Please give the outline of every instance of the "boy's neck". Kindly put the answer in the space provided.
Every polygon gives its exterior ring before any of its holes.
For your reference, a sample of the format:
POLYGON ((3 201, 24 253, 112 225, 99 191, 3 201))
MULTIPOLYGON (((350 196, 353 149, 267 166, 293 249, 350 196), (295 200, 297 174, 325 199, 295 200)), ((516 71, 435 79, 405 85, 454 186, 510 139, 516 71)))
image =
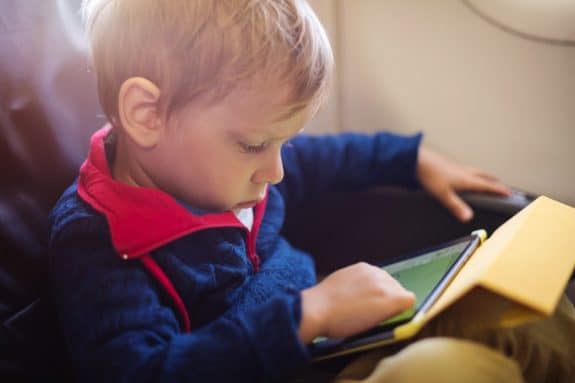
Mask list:
MULTIPOLYGON (((121 137, 116 134, 111 134, 106 137, 104 142, 107 162, 112 178, 120 182, 137 187, 147 187, 159 189, 153 181, 147 174, 143 168, 129 155, 129 148, 122 141, 121 137)), ((197 214, 197 213, 204 214, 209 212, 186 203, 185 207, 197 214)), ((233 209, 232 211, 237 217, 243 209, 233 209)))
POLYGON ((121 136, 115 132, 112 132, 106 137, 105 142, 106 157, 111 174, 113 179, 132 186, 141 187, 151 187, 155 188, 155 184, 147 175, 144 169, 135 162, 131 160, 131 156, 129 154, 129 149, 124 144, 121 136))

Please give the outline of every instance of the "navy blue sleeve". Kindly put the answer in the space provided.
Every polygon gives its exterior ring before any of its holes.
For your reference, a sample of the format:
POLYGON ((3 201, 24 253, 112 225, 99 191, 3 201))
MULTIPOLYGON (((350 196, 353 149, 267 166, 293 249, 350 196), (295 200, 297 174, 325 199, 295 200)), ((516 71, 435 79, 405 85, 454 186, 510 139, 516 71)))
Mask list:
POLYGON ((159 294, 154 281, 138 262, 123 261, 114 253, 105 223, 98 219, 79 219, 67 226, 51 243, 51 283, 71 359, 80 382, 174 382, 178 381, 211 382, 228 381, 241 382, 276 381, 310 362, 307 351, 297 335, 301 312, 301 298, 298 290, 276 296, 251 309, 224 315, 205 326, 194 329, 188 334, 182 333, 178 319, 166 300, 159 294))
POLYGON ((393 184, 414 187, 419 185, 416 177, 417 155, 422 135, 406 136, 382 132, 374 134, 348 133, 323 136, 297 136, 281 149, 285 173, 284 179, 278 186, 289 208, 305 199, 326 191, 360 190, 379 185, 393 184))

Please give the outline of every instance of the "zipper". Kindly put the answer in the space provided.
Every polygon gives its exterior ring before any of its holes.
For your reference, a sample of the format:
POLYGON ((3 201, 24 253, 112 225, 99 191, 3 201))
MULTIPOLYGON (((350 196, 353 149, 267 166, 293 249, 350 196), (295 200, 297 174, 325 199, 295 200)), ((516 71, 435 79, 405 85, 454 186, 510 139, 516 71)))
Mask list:
POLYGON ((247 251, 248 257, 251 262, 254 272, 254 273, 258 273, 259 269, 260 260, 255 251, 255 242, 257 237, 257 233, 259 228, 259 224, 258 227, 253 227, 252 231, 250 231, 244 227, 244 229, 247 235, 247 251))

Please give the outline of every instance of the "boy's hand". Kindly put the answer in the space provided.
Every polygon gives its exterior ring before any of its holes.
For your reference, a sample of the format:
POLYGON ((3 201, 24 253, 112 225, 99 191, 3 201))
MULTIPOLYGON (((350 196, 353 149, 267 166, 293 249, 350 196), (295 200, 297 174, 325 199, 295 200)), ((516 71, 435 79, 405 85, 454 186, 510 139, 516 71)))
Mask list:
POLYGON ((471 220, 473 216, 473 210, 457 195, 456 191, 474 191, 498 194, 503 196, 507 196, 511 194, 511 190, 506 186, 501 183, 493 176, 480 170, 459 165, 444 157, 426 148, 420 147, 418 156, 417 173, 417 177, 424 188, 452 212, 460 221, 465 222, 471 220))
POLYGON ((318 336, 325 336, 337 338, 346 337, 367 329, 411 307, 415 302, 414 294, 406 290, 384 270, 366 263, 359 263, 339 270, 331 274, 317 285, 302 292, 302 318, 299 330, 300 337, 304 343, 308 343, 318 336))

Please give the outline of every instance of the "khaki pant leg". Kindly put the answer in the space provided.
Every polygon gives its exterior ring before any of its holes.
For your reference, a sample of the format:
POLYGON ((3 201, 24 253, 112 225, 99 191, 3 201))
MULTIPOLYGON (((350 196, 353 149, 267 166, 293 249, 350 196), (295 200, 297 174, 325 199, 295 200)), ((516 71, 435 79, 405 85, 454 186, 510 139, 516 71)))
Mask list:
POLYGON ((341 383, 359 382, 364 383, 384 383, 421 382, 432 383, 437 382, 448 383, 452 382, 483 383, 503 382, 508 383, 524 383, 520 370, 516 363, 502 354, 482 345, 473 342, 449 338, 436 337, 418 341, 410 345, 395 355, 383 358, 374 369, 370 364, 377 357, 375 352, 358 361, 355 365, 350 365, 351 370, 345 369, 335 381, 341 383), (361 360, 365 363, 364 369, 373 369, 372 373, 367 378, 359 380, 349 379, 350 374, 361 370, 361 360))
MULTIPOLYGON (((571 383, 575 382, 575 310, 572 304, 566 297, 562 297, 554 316, 533 323, 508 329, 494 329, 486 330, 469 322, 469 318, 459 310, 448 311, 427 326, 418 337, 419 341, 412 343, 411 347, 421 343, 421 339, 450 338, 466 339, 477 344, 482 344, 492 349, 494 353, 515 361, 527 382, 532 383, 550 382, 571 383)), ((376 368, 385 372, 384 362, 391 359, 397 350, 386 347, 364 355, 345 368, 338 376, 337 382, 373 382, 365 380, 376 368), (382 360, 382 365, 377 364, 382 360)), ((442 371, 443 366, 438 355, 431 359, 439 364, 434 367, 442 371)), ((494 355, 485 357, 489 361, 498 359, 494 355)), ((447 352, 453 346, 445 346, 443 352, 447 352)), ((477 364, 475 368, 481 370, 484 364, 477 364)), ((461 346, 473 351, 475 347, 461 346)))
POLYGON ((556 311, 553 316, 533 323, 506 330, 500 330, 488 331, 477 336, 475 339, 501 351, 518 362, 527 382, 532 383, 554 382, 561 383, 575 383, 575 310, 572 303, 564 296, 560 302, 556 311))
POLYGON ((446 313, 433 322, 422 332, 421 336, 450 336, 466 339, 489 346, 517 362, 527 382, 532 383, 554 382, 563 383, 575 383, 575 309, 567 297, 563 295, 554 314, 550 317, 531 323, 513 328, 483 329, 479 326, 469 325, 464 315, 455 311, 446 313))

